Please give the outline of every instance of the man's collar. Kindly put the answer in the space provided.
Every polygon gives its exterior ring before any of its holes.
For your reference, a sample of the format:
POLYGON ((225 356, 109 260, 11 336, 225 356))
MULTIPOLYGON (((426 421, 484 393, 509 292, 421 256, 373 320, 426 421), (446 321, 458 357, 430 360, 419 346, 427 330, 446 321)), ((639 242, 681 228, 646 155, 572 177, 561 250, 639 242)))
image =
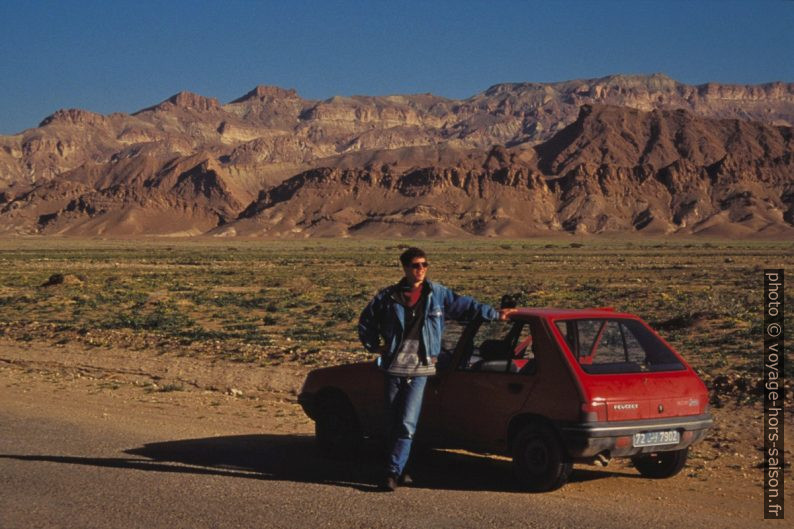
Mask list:
MULTIPOLYGON (((400 291, 405 290, 410 290, 414 288, 408 284, 405 277, 402 277, 395 286, 396 289, 400 291)), ((425 279, 420 286, 425 290, 430 287, 429 283, 427 279, 425 279)))

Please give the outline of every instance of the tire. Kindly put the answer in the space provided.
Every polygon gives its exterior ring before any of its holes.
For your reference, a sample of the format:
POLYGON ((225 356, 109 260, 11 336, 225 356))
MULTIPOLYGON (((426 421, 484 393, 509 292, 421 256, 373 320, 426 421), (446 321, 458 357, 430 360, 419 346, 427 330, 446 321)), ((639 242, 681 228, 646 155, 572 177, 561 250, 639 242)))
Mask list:
POLYGON ((684 467, 686 463, 688 455, 688 448, 679 450, 660 452, 649 454, 645 454, 632 457, 632 463, 642 476, 654 479, 662 479, 671 477, 679 473, 684 467))
POLYGON ((350 459, 358 453, 364 439, 355 412, 347 399, 341 395, 329 395, 319 401, 315 423, 315 434, 317 443, 323 455, 337 459, 350 459))
POLYGON ((572 464, 564 450, 556 433, 551 427, 541 424, 532 424, 525 427, 517 436, 513 444, 513 468, 515 476, 522 488, 535 492, 545 492, 555 490, 563 486, 567 481, 572 471, 572 464))

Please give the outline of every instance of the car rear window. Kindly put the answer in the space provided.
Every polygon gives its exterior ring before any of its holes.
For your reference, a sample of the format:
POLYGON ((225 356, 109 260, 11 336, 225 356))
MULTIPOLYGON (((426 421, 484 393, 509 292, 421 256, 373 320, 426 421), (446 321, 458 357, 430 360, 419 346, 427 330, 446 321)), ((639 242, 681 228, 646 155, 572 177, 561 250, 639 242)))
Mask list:
POLYGON ((584 371, 593 374, 608 374, 653 371, 674 371, 686 369, 669 348, 641 323, 635 320, 614 318, 616 319, 581 319, 559 320, 555 323, 584 371))

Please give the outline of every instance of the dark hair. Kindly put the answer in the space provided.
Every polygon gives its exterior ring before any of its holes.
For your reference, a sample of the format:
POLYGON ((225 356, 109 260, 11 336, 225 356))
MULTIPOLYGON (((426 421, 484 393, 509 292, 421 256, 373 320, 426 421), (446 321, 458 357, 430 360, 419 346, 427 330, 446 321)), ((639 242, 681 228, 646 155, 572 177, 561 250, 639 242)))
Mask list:
POLYGON ((422 249, 415 247, 411 247, 406 250, 400 255, 400 260, 403 266, 409 266, 414 259, 419 258, 426 258, 426 254, 422 249))

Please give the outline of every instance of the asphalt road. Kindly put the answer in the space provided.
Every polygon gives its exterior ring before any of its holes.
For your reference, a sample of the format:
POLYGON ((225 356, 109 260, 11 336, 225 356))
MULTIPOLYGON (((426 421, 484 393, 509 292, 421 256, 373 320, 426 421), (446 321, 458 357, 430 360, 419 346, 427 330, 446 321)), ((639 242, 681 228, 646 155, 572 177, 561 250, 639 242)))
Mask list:
POLYGON ((720 505, 708 502, 708 491, 683 491, 680 496, 670 496, 670 479, 662 489, 626 470, 611 472, 577 467, 570 485, 550 494, 527 494, 513 489, 507 461, 462 454, 431 451, 420 456, 415 471, 417 486, 392 493, 376 492, 376 455, 369 452, 353 463, 329 461, 317 456, 311 436, 285 433, 258 433, 174 439, 173 419, 165 416, 158 422, 156 407, 140 426, 117 420, 87 422, 78 417, 50 417, 47 410, 0 405, 0 525, 3 529, 46 527, 81 528, 322 527, 378 528, 383 527, 499 527, 715 527, 747 527, 747 521, 720 515, 720 505))

